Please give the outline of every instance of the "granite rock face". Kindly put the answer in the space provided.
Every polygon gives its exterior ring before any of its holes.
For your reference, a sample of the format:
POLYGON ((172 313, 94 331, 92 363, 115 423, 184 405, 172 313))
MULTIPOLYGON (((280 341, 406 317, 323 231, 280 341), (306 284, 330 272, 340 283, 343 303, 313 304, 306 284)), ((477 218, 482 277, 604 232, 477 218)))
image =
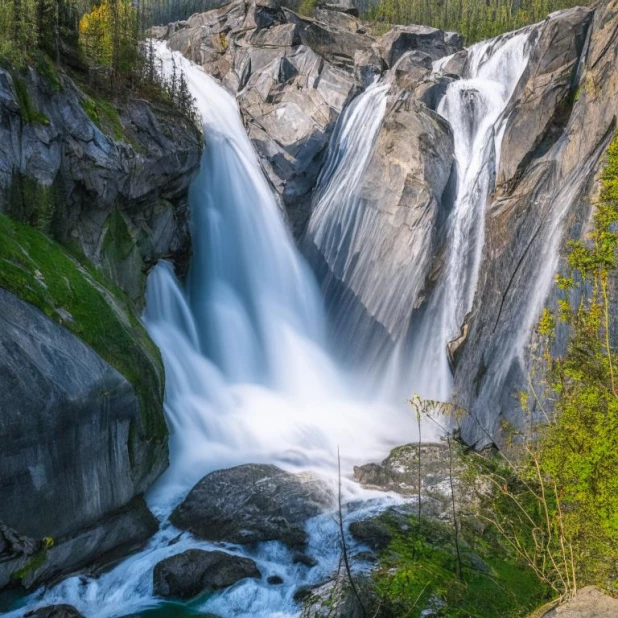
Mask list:
POLYGON ((18 76, 0 68, 0 211, 44 230, 60 242, 73 245, 129 295, 138 308, 142 306, 146 269, 162 257, 175 258, 181 270, 187 266, 190 245, 187 228, 187 193, 190 182, 199 165, 202 139, 196 127, 167 106, 129 98, 116 119, 115 112, 105 112, 112 119, 103 124, 106 115, 67 76, 60 74, 57 83, 51 83, 33 70, 18 76), (39 114, 41 122, 25 119, 17 90, 27 92, 29 103, 39 114), (91 118, 96 113, 102 128, 91 118))
MULTIPOLYGON (((324 156, 339 115, 359 91, 367 86, 405 53, 414 50, 433 60, 461 48, 462 40, 436 29, 420 27, 400 28, 380 38, 373 37, 359 21, 353 5, 329 3, 318 5, 313 17, 303 17, 275 2, 235 0, 225 7, 193 16, 187 21, 156 30, 156 35, 167 40, 169 45, 204 67, 207 72, 220 79, 231 92, 235 93, 250 137, 259 155, 265 174, 281 199, 297 236, 303 232, 310 210, 311 195, 324 161, 324 156)), ((426 67, 426 58, 418 56, 420 64, 426 67)))
POLYGON ((618 103, 618 3, 611 2, 594 10, 575 8, 555 14, 542 26, 534 43, 529 67, 522 77, 508 114, 494 199, 488 204, 485 245, 479 281, 465 339, 458 349, 454 375, 454 396, 457 402, 472 411, 477 420, 466 420, 462 429, 465 440, 480 447, 491 441, 501 443, 501 427, 503 423, 525 430, 527 422, 519 405, 518 393, 528 388, 529 347, 534 327, 544 303, 553 306, 556 300, 552 284, 556 272, 564 267, 562 259, 568 240, 584 237, 588 225, 596 192, 595 178, 603 163, 603 155, 615 132, 618 103))
MULTIPOLYGON (((139 402, 130 383, 75 336, 29 304, 0 288, 0 443, 3 449, 0 464, 0 518, 7 526, 0 535, 0 554, 7 553, 7 561, 0 561, 0 587, 17 581, 29 587, 51 576, 87 563, 104 554, 135 546, 155 532, 158 526, 141 499, 136 498, 167 465, 165 450, 151 460, 152 470, 137 470, 142 463, 131 459, 129 434, 132 423, 139 423, 139 402)), ((149 451, 149 445, 134 443, 133 448, 149 451)))

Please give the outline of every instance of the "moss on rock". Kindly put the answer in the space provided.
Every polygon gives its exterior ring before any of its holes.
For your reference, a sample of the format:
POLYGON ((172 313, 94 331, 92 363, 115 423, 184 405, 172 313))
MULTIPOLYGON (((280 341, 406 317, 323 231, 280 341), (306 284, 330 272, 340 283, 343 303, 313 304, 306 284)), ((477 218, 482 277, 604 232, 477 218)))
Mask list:
POLYGON ((384 618, 407 616, 413 618, 431 614, 445 618, 461 618, 475 616, 486 618, 511 618, 527 616, 529 612, 547 600, 546 590, 531 569, 517 561, 494 535, 463 528, 462 577, 458 579, 456 556, 452 542, 453 533, 449 524, 423 519, 420 528, 415 515, 389 511, 379 516, 375 521, 387 528, 391 536, 389 545, 380 552, 379 565, 372 576, 380 609, 378 615, 384 618))
POLYGON ((132 428, 130 448, 135 462, 134 481, 143 490, 152 478, 152 471, 161 471, 166 461, 166 448, 167 429, 163 413, 163 396, 164 374, 160 353, 133 311, 129 300, 124 293, 107 281, 103 275, 92 267, 80 263, 60 245, 38 230, 15 221, 4 215, 0 215, 0 286, 37 307, 56 322, 61 324, 90 346, 132 384, 140 404, 140 424, 132 428), (145 449, 141 446, 144 442, 148 445, 145 449))

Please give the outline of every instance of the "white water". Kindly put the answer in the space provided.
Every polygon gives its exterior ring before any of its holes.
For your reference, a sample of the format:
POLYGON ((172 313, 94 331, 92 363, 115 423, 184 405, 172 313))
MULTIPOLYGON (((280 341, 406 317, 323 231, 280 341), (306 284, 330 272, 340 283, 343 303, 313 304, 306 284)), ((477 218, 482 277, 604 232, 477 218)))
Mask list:
MULTIPOLYGON (((406 407, 394 408, 355 397, 353 384, 339 372, 324 350, 323 314, 318 290, 309 268, 297 252, 244 129, 234 98, 209 76, 176 53, 203 119, 207 145, 200 172, 190 192, 194 249, 186 294, 180 289, 170 266, 162 262, 155 269, 148 281, 146 324, 164 354, 167 374, 166 411, 172 431, 171 466, 158 485, 156 504, 173 502, 209 470, 256 460, 315 469, 334 469, 338 445, 346 465, 381 456, 404 435, 414 437, 413 422, 406 407)), ((158 53, 169 62, 171 54, 162 47, 158 53)))
POLYGON ((413 333, 411 357, 404 354, 412 388, 422 397, 446 401, 450 398, 452 379, 447 352, 447 344, 458 336, 466 314, 470 311, 476 290, 484 241, 485 211, 490 194, 493 189, 504 127, 503 114, 527 62, 529 29, 516 34, 476 44, 470 48, 464 78, 451 83, 437 110, 449 123, 453 129, 457 177, 456 199, 447 223, 446 241, 447 251, 443 274, 431 298, 417 332, 413 333))
MULTIPOLYGON (((191 188, 193 256, 186 291, 178 282, 169 263, 160 261, 148 278, 145 324, 162 352, 166 370, 165 410, 170 430, 170 466, 148 495, 149 506, 164 524, 145 550, 131 557, 100 578, 72 577, 46 592, 38 592, 30 602, 32 607, 56 603, 71 603, 90 618, 109 618, 161 605, 152 593, 152 570, 157 561, 190 547, 213 547, 184 533, 178 543, 169 544, 181 533, 165 521, 170 511, 199 479, 212 470, 250 462, 271 462, 289 469, 311 469, 332 483, 337 467, 337 453, 340 449, 344 474, 355 464, 382 459, 394 445, 415 439, 415 421, 404 401, 399 408, 358 396, 356 383, 337 369, 325 351, 322 304, 312 273, 297 251, 246 134, 234 98, 198 67, 160 44, 156 51, 168 68, 173 58, 182 67, 202 117, 206 143, 200 171, 191 188)), ((321 582, 336 569, 340 557, 337 528, 330 513, 309 521, 309 553, 320 561, 314 569, 293 565, 290 552, 279 543, 265 543, 253 555, 244 547, 226 546, 230 551, 254 557, 263 575, 261 581, 247 580, 192 608, 224 615, 258 618, 297 616, 299 609, 292 596, 299 585, 321 582), (276 573, 284 578, 284 586, 268 586, 265 578, 276 573)), ((347 500, 374 496, 345 478, 344 495, 347 500)), ((366 512, 394 499, 379 494, 378 506, 370 502, 362 507, 366 512)))

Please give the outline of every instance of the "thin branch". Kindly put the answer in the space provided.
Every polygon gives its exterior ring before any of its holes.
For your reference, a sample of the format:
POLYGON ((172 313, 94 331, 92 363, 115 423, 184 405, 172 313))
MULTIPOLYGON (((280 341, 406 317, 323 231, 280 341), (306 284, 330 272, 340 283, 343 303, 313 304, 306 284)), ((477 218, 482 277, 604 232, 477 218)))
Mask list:
POLYGON ((339 527, 341 542, 343 559, 350 585, 362 611, 363 618, 367 616, 366 610, 353 580, 345 539, 343 521, 342 501, 341 492, 341 470, 340 453, 338 447, 338 501, 339 523, 339 527))

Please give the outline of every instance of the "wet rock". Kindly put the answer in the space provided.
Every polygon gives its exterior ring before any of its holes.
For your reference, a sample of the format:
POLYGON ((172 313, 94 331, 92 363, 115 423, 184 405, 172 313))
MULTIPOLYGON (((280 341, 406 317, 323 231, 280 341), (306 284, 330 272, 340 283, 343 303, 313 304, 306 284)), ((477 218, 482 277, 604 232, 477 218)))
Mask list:
POLYGON ((462 77, 463 75, 468 56, 467 50, 463 49, 452 55, 442 66, 442 72, 446 74, 450 74, 462 77))
POLYGON ((24 614, 24 618, 83 618, 82 614, 73 606, 66 604, 62 604, 58 605, 48 606, 24 614))
POLYGON ((426 77, 428 76, 432 68, 432 58, 427 54, 417 50, 413 50, 403 54, 395 64, 391 73, 400 88, 413 89, 426 77))
POLYGON ((336 324, 342 360, 349 362, 362 362, 374 368, 380 363, 379 354, 404 335, 414 311, 419 305, 436 249, 439 215, 453 166, 453 135, 447 122, 404 92, 400 97, 393 97, 387 101, 387 110, 364 172, 360 178, 349 207, 356 209, 352 227, 342 236, 347 240, 334 247, 322 241, 319 230, 325 223, 323 218, 313 215, 307 225, 304 249, 321 281, 332 323, 336 324))
POLYGON ((211 593, 230 586, 245 578, 260 578, 261 575, 253 560, 219 551, 206 551, 195 549, 190 549, 180 554, 164 559, 155 566, 153 573, 154 594, 163 597, 174 597, 184 599, 188 599, 201 594, 211 593))
POLYGON ((451 54, 456 52, 460 50, 464 47, 464 37, 460 33, 448 31, 444 33, 444 41, 447 48, 447 53, 451 54))
POLYGON ((305 554, 298 552, 293 557, 293 564, 301 564, 309 568, 315 567, 319 563, 314 558, 305 554))
POLYGON ((392 537, 387 527, 376 520, 362 520, 353 522, 349 526, 349 530, 353 538, 357 541, 366 545, 372 549, 377 551, 386 548, 392 539, 392 537))
POLYGON ((280 585, 284 583, 284 582, 283 578, 277 575, 272 575, 274 576, 269 576, 267 579, 267 583, 271 585, 280 585))
POLYGON ((202 479, 190 492, 185 500, 172 512, 171 521, 178 527, 189 531, 203 539, 244 544, 265 541, 278 540, 292 547, 302 546, 306 543, 305 521, 332 506, 333 495, 323 483, 306 474, 291 474, 271 465, 248 464, 211 473, 202 479))

